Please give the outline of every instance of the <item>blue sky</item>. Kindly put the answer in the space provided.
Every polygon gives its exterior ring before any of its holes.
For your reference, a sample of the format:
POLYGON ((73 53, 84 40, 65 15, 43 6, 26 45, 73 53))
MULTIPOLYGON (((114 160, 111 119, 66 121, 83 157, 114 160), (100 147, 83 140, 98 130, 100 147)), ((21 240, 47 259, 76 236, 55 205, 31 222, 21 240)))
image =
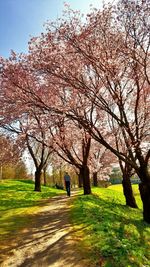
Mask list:
POLYGON ((94 7, 98 7, 102 6, 102 0, 70 0, 66 1, 62 0, 0 0, 0 56, 9 57, 11 49, 17 52, 27 52, 28 42, 31 36, 36 36, 40 34, 44 30, 43 25, 45 21, 50 20, 54 20, 58 17, 60 17, 64 6, 64 2, 70 3, 71 8, 80 10, 84 13, 88 13, 90 4, 92 4, 94 7))

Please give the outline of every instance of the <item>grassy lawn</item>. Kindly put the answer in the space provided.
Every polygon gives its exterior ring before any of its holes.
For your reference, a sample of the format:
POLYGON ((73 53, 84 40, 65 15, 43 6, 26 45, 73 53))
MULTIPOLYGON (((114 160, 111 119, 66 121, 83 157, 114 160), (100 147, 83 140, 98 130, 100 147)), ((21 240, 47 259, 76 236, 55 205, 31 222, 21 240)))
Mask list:
POLYGON ((34 183, 31 181, 19 180, 21 181, 13 180, 2 180, 0 183, 0 241, 4 240, 8 236, 13 234, 21 228, 25 227, 29 224, 31 219, 31 215, 35 214, 40 210, 41 200, 50 198, 57 195, 64 193, 64 191, 53 188, 42 186, 42 192, 34 192, 34 183))
POLYGON ((91 266, 120 267, 150 267, 150 226, 142 221, 142 204, 139 195, 138 188, 135 184, 133 187, 138 205, 140 209, 133 209, 125 206, 125 201, 122 192, 122 185, 116 185, 106 188, 92 188, 93 195, 84 196, 84 195, 77 197, 72 203, 71 214, 71 218, 75 228, 77 230, 76 237, 81 242, 78 242, 79 248, 88 254, 91 260, 91 266))

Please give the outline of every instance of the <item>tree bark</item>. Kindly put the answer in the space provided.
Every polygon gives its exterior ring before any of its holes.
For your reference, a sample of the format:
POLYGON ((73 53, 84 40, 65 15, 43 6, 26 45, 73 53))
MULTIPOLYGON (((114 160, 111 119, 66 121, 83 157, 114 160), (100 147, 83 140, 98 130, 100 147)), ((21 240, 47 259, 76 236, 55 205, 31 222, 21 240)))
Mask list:
POLYGON ((141 197, 143 204, 143 215, 144 221, 147 221, 145 222, 150 223, 150 184, 142 182, 139 185, 139 189, 141 197))
POLYGON ((141 183, 139 185, 139 189, 141 197, 143 204, 143 217, 144 221, 150 224, 150 174, 148 172, 148 168, 147 168, 144 166, 140 168, 139 173, 139 177, 141 181, 141 183))
POLYGON ((135 197, 134 197, 131 183, 130 178, 128 175, 124 174, 123 175, 123 180, 122 182, 124 195, 126 200, 126 205, 133 208, 138 208, 137 204, 136 203, 135 197))
POLYGON ((80 169, 78 177, 78 185, 80 189, 83 185, 83 179, 82 170, 80 169))
POLYGON ((130 179, 133 174, 132 167, 133 166, 131 166, 126 162, 125 162, 124 166, 121 160, 119 160, 120 167, 122 172, 122 176, 123 180, 122 181, 123 191, 125 198, 127 207, 128 206, 134 208, 138 208, 133 192, 131 183, 130 179))
POLYGON ((34 191, 41 192, 41 169, 37 169, 35 172, 35 187, 34 191))
POLYGON ((3 166, 1 164, 0 169, 0 180, 2 180, 3 176, 3 166))
POLYGON ((80 169, 81 176, 83 180, 83 184, 84 194, 85 195, 91 194, 91 186, 90 184, 89 167, 85 165, 80 169))
POLYGON ((47 185, 46 174, 46 168, 44 168, 43 170, 43 174, 44 184, 45 187, 47 185))
POLYGON ((98 185, 97 172, 94 172, 93 175, 93 186, 97 187, 98 185))

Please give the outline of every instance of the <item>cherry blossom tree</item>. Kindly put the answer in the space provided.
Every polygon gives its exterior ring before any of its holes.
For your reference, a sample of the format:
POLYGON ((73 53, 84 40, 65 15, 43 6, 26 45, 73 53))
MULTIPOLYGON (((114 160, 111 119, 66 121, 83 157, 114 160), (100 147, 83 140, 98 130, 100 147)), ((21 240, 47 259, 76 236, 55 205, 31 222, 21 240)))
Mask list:
POLYGON ((148 172, 148 163, 150 155, 150 150, 147 142, 149 142, 149 106, 150 102, 149 87, 149 71, 150 67, 149 54, 149 24, 148 20, 149 8, 149 1, 138 1, 126 2, 122 1, 115 7, 108 6, 101 11, 97 10, 88 15, 86 23, 82 23, 78 15, 74 14, 69 21, 61 21, 60 25, 54 24, 49 26, 47 33, 33 43, 30 47, 32 54, 33 67, 44 73, 45 78, 53 80, 56 85, 55 90, 59 87, 59 95, 67 87, 71 95, 65 110, 59 106, 61 111, 74 120, 77 120, 89 133, 96 140, 116 155, 119 159, 132 167, 136 172, 141 180, 139 188, 143 204, 143 212, 145 221, 150 222, 150 185, 150 176, 148 172), (116 123, 120 130, 128 152, 119 151, 106 140, 100 127, 91 127, 92 124, 91 119, 83 114, 78 117, 77 113, 72 113, 72 107, 75 102, 75 98, 78 92, 89 99, 91 103, 98 111, 107 113, 116 123))
POLYGON ((53 151, 53 141, 47 136, 45 124, 43 117, 42 115, 37 113, 33 109, 31 114, 23 114, 22 118, 18 118, 16 122, 8 123, 2 126, 8 131, 17 134, 17 138, 20 149, 21 152, 27 148, 27 149, 34 163, 35 169, 35 191, 41 191, 41 175, 42 171, 46 166, 49 158, 53 151))
POLYGON ((78 127, 72 122, 69 120, 59 116, 55 117, 55 124, 53 128, 52 127, 50 128, 52 137, 53 137, 54 145, 53 147, 55 152, 59 157, 69 164, 74 166, 75 167, 79 170, 79 184, 80 186, 83 182, 84 194, 90 194, 91 192, 90 181, 90 176, 88 164, 88 160, 90 152, 91 144, 91 138, 87 132, 85 130, 78 127))
POLYGON ((116 164, 117 160, 112 153, 103 146, 92 140, 92 145, 91 143, 92 149, 90 155, 90 170, 92 171, 93 179, 93 184, 94 186, 98 186, 98 180, 104 180, 105 178, 109 179, 109 175, 112 169, 112 165, 115 164, 116 164))
POLYGON ((1 149, 0 156, 0 171, 1 177, 0 177, 2 180, 2 169, 4 165, 8 164, 13 163, 13 164, 18 162, 21 157, 21 154, 18 148, 16 141, 7 135, 1 134, 0 137, 0 145, 1 149))
MULTIPOLYGON (((148 143, 150 138, 149 118, 150 96, 149 69, 150 71, 149 48, 150 43, 149 32, 149 12, 150 8, 149 1, 121 1, 115 6, 108 5, 101 10, 93 10, 83 22, 79 12, 69 11, 69 17, 47 25, 47 32, 38 37, 31 40, 29 44, 29 55, 21 57, 20 61, 16 59, 16 55, 12 55, 11 62, 2 62, 2 87, 8 95, 15 99, 16 104, 25 112, 29 107, 34 106, 48 113, 61 115, 77 123, 87 131, 91 139, 91 137, 104 146, 117 156, 119 160, 131 166, 140 178, 141 182, 139 187, 141 196, 143 203, 143 215, 146 222, 150 223, 150 175, 148 171, 148 164, 150 156, 150 151, 148 143), (116 143, 105 139, 105 129, 111 134, 111 128, 103 126, 103 120, 106 123, 108 116, 115 121, 117 129, 119 128, 121 139, 126 147, 124 151, 116 147, 116 143), (81 108, 81 103, 88 103, 85 108, 81 108)), ((10 109, 13 105, 10 97, 10 109)), ((115 140, 115 136, 111 137, 115 140)))

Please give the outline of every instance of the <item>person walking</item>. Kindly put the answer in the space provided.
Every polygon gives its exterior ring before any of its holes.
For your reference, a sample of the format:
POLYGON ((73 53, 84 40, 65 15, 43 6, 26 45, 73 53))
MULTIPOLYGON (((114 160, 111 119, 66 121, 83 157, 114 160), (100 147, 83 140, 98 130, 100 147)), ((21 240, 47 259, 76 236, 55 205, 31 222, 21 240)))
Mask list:
POLYGON ((65 188, 66 188, 67 196, 71 197, 70 196, 70 183, 71 179, 67 171, 64 176, 65 188))

